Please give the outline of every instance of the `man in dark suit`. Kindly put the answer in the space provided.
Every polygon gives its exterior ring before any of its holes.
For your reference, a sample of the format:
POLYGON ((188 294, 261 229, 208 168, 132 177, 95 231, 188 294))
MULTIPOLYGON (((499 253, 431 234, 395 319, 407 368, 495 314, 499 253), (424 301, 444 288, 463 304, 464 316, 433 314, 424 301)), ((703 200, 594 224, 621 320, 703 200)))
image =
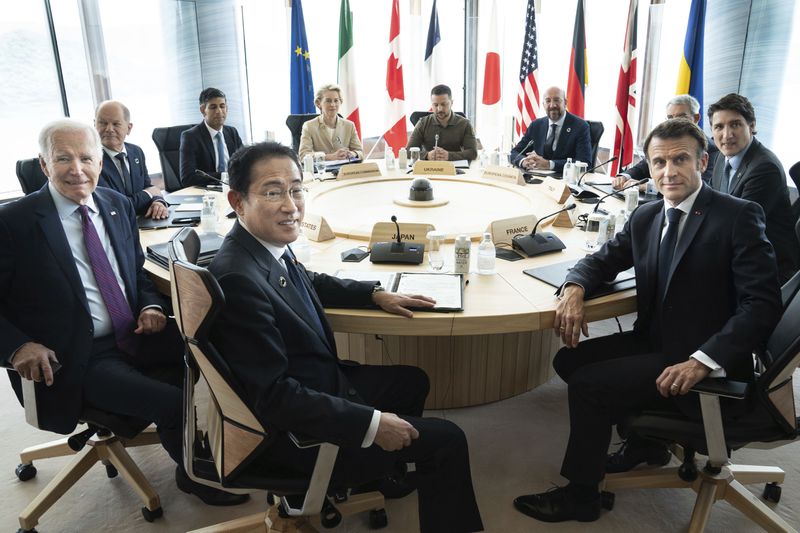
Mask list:
POLYGON ((526 170, 553 170, 560 174, 567 158, 591 164, 591 156, 592 152, 589 126, 586 121, 566 111, 567 100, 564 91, 557 87, 550 87, 544 93, 543 106, 548 116, 534 120, 529 126, 525 134, 512 151, 511 156, 512 163, 526 170))
POLYGON ((764 210, 766 217, 766 235, 774 246, 778 263, 780 283, 784 283, 795 273, 800 265, 800 247, 794 231, 796 221, 792 213, 786 178, 782 164, 775 155, 755 138, 756 122, 754 108, 747 98, 735 93, 730 93, 708 107, 708 115, 713 137, 721 153, 710 183, 714 189, 731 195, 758 203, 764 210))
MULTIPOLYGON (((181 377, 183 345, 174 323, 168 324, 161 298, 143 269, 143 258, 131 201, 117 192, 97 186, 102 163, 99 135, 91 126, 65 119, 45 126, 40 135, 40 162, 49 182, 38 191, 0 207, 0 362, 17 370, 8 374, 21 402, 21 379, 35 380, 38 417, 41 428, 60 433, 73 432, 85 403, 110 412, 155 422, 164 448, 180 466, 182 456, 182 408, 181 377), (163 381, 152 378, 151 374, 171 374, 176 379, 163 381)), ((208 503, 238 503, 242 498, 201 486, 196 493, 208 503)), ((181 466, 176 473, 180 489, 195 492, 181 466)))
MULTIPOLYGON (((578 262, 561 289, 554 324, 566 346, 555 355, 554 368, 568 384, 570 435, 561 470, 569 485, 543 493, 520 496, 514 502, 516 509, 539 520, 553 522, 570 520, 593 521, 599 517, 601 505, 598 485, 603 479, 612 426, 632 412, 649 408, 679 411, 691 417, 700 417, 698 395, 687 395, 691 387, 706 377, 724 376, 743 381, 753 381, 752 351, 763 345, 782 314, 774 252, 764 233, 764 214, 758 204, 715 192, 700 178, 707 161, 705 134, 692 122, 680 119, 663 122, 650 133, 644 146, 662 201, 647 203, 634 211, 624 229, 598 252, 578 262), (587 334, 583 300, 604 280, 610 280, 631 266, 635 268, 638 318, 632 331, 577 343, 581 333, 587 334)), ((723 403, 723 417, 730 417, 736 407, 723 403)))
MULTIPOLYGON (((681 94, 670 99, 666 107, 666 119, 681 118, 692 120, 696 124, 700 122, 701 115, 700 102, 689 94, 681 94)), ((636 164, 617 175, 612 183, 617 190, 636 181, 644 179, 650 179, 650 170, 645 157, 636 164)), ((715 161, 719 150, 709 137, 707 142, 709 158, 707 168, 702 174, 702 178, 706 183, 710 183, 715 161)), ((642 188, 647 187, 643 184, 642 188)))
POLYGON ((146 166, 144 154, 140 147, 124 141, 132 129, 129 109, 120 102, 108 100, 101 103, 96 110, 94 125, 101 139, 103 150, 103 163, 98 186, 112 189, 128 197, 133 204, 136 214, 146 218, 163 219, 169 215, 167 202, 162 198, 160 188, 152 185, 146 166))
POLYGON ((251 408, 273 438, 262 460, 256 460, 256 468, 291 468, 311 473, 317 452, 311 449, 297 449, 286 434, 291 431, 340 446, 332 481, 333 486, 356 486, 391 475, 398 463, 415 463, 421 531, 473 532, 483 530, 472 487, 467 443, 463 431, 449 421, 421 417, 429 386, 426 374, 416 367, 360 365, 338 360, 333 333, 325 317, 323 306, 374 307, 411 318, 410 308, 430 308, 434 302, 429 298, 388 293, 375 283, 346 280, 307 271, 295 259, 288 245, 297 239, 305 207, 301 168, 293 150, 276 143, 262 143, 245 147, 234 155, 229 164, 230 188, 228 199, 238 218, 209 268, 220 284, 227 301, 209 336, 243 385, 251 408))
POLYGON ((198 170, 219 179, 226 168, 231 155, 242 146, 242 141, 236 128, 224 125, 227 115, 227 104, 225 94, 217 88, 207 88, 201 92, 199 99, 200 111, 203 116, 203 122, 181 133, 179 153, 180 179, 183 186, 200 186, 217 184, 218 182, 198 174, 198 170))

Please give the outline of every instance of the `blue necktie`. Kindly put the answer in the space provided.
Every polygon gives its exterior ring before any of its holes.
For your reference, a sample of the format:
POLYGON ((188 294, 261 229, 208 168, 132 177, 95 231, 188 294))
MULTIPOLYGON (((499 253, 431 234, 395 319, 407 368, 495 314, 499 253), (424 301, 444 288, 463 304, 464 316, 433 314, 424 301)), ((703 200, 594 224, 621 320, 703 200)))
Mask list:
POLYGON ((281 257, 284 261, 288 275, 291 281, 305 306, 308 313, 312 318, 315 326, 319 334, 326 339, 325 331, 318 313, 314 305, 307 289, 301 278, 300 273, 296 266, 296 262, 294 257, 288 248, 281 257))
POLYGON ((226 152, 222 134, 221 132, 217 132, 215 137, 216 141, 218 159, 217 166, 217 171, 221 173, 226 171, 226 163, 225 158, 226 152))
POLYGON ((721 192, 728 193, 730 192, 730 183, 732 171, 732 167, 727 160, 724 169, 724 180, 721 188, 721 192))
POLYGON ((557 124, 552 124, 551 129, 545 143, 544 156, 545 154, 547 158, 551 157, 554 149, 555 139, 556 134, 557 124))
POLYGON ((667 230, 660 244, 658 258, 658 276, 657 299, 658 305, 663 300, 671 265, 678 239, 679 223, 683 212, 676 208, 669 208, 666 214, 668 222, 667 230))

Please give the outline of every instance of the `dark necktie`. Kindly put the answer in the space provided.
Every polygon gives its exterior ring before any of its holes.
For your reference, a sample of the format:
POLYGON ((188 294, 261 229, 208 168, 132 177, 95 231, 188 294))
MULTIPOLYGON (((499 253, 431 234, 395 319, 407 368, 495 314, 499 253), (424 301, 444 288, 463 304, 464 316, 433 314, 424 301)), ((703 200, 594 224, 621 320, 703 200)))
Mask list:
POLYGON ((730 182, 731 178, 732 168, 729 161, 726 161, 724 169, 724 177, 723 182, 721 188, 721 192, 729 193, 730 189, 730 182))
POLYGON ((85 245, 98 288, 111 319, 117 346, 122 351, 130 355, 135 355, 138 347, 138 337, 133 333, 136 325, 131 309, 124 296, 95 227, 92 222, 86 205, 80 205, 79 210, 81 217, 85 245))
POLYGON ((312 318, 319 334, 325 339, 325 331, 320 317, 313 303, 309 293, 301 278, 301 275, 296 266, 293 254, 287 249, 281 257, 284 261, 289 278, 296 289, 308 313, 312 318))
POLYGON ((660 244, 658 258, 658 282, 657 303, 659 304, 663 299, 672 262, 678 238, 679 223, 683 212, 676 208, 669 208, 666 214, 668 222, 667 230, 660 244))
POLYGON ((119 161, 120 165, 123 183, 124 190, 127 196, 132 196, 132 189, 131 176, 125 161, 126 157, 125 153, 120 152, 114 157, 119 161))
POLYGON ((216 137, 215 135, 218 159, 217 164, 217 171, 221 173, 226 171, 225 152, 225 146, 221 132, 217 132, 216 137))
POLYGON ((550 157, 553 152, 556 134, 557 124, 552 124, 551 129, 545 143, 545 153, 547 157, 550 157))

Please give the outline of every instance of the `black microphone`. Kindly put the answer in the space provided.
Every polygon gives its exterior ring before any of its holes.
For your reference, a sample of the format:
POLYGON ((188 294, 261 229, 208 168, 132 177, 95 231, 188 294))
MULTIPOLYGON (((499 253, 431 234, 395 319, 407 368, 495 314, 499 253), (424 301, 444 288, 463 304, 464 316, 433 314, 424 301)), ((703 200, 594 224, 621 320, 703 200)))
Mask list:
POLYGON ((517 162, 521 161, 521 160, 526 154, 526 152, 534 142, 534 140, 530 140, 524 148, 518 153, 517 162))
MULTIPOLYGON (((397 233, 395 241, 387 242, 375 242, 370 249, 370 261, 373 263, 398 263, 421 264, 424 256, 424 243, 418 242, 402 242, 399 224, 397 221, 397 217, 393 215, 390 220, 395 224, 397 233)), ((406 237, 413 241, 417 235, 411 234, 406 237)))
MULTIPOLYGON (((216 177, 209 174, 197 168, 194 172, 194 176, 206 179, 215 182, 214 187, 216 184, 223 185, 229 185, 228 182, 216 177)), ((209 183, 204 186, 208 187, 209 183)))
POLYGON ((602 163, 599 164, 583 172, 574 186, 569 185, 574 197, 583 203, 598 203, 598 194, 581 187, 582 179, 589 173, 600 167, 618 159, 619 158, 615 156, 602 163))
POLYGON ((391 221, 395 223, 396 229, 396 243, 398 244, 402 244, 401 241, 400 231, 399 224, 397 221, 397 217, 394 215, 391 216, 391 221))
POLYGON ((615 190, 599 198, 599 199, 594 208, 593 212, 597 212, 599 206, 606 198, 610 196, 619 194, 628 189, 639 186, 645 184, 649 181, 649 178, 643 178, 624 187, 618 190, 615 190))
POLYGON ((539 219, 534 226, 532 232, 528 235, 517 235, 512 238, 512 245, 513 249, 519 250, 529 257, 531 257, 551 252, 556 252, 567 248, 560 239, 552 233, 548 232, 543 232, 536 234, 536 230, 540 222, 545 219, 555 216, 563 212, 575 209, 577 205, 573 203, 553 213, 547 215, 539 219))

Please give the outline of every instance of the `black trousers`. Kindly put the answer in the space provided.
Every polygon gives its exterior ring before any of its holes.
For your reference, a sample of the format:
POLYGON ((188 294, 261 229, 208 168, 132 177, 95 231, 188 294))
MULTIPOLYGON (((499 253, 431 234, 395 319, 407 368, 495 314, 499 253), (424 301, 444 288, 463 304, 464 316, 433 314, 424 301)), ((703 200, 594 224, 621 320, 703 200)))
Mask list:
POLYGON ((116 349, 113 336, 95 339, 92 356, 89 361, 84 380, 84 400, 87 404, 112 413, 135 417, 155 423, 163 447, 178 464, 182 464, 182 415, 183 343, 174 321, 170 320, 163 331, 152 335, 142 335, 138 353, 133 357, 116 349))
MULTIPOLYGON (((407 366, 376 366, 363 365, 342 368, 348 379, 367 404, 383 412, 392 412, 411 423, 419 432, 419 437, 409 446, 395 452, 387 452, 374 444, 368 448, 340 448, 332 476, 331 487, 355 487, 371 481, 383 478, 394 471, 397 462, 415 463, 418 486, 420 532, 426 533, 464 533, 484 530, 473 490, 467 441, 463 431, 453 423, 442 419, 421 417, 429 387, 427 375, 419 368, 407 366)), ((310 475, 317 455, 316 449, 299 450, 284 436, 273 443, 259 460, 256 468, 266 469, 288 465, 310 475)))

